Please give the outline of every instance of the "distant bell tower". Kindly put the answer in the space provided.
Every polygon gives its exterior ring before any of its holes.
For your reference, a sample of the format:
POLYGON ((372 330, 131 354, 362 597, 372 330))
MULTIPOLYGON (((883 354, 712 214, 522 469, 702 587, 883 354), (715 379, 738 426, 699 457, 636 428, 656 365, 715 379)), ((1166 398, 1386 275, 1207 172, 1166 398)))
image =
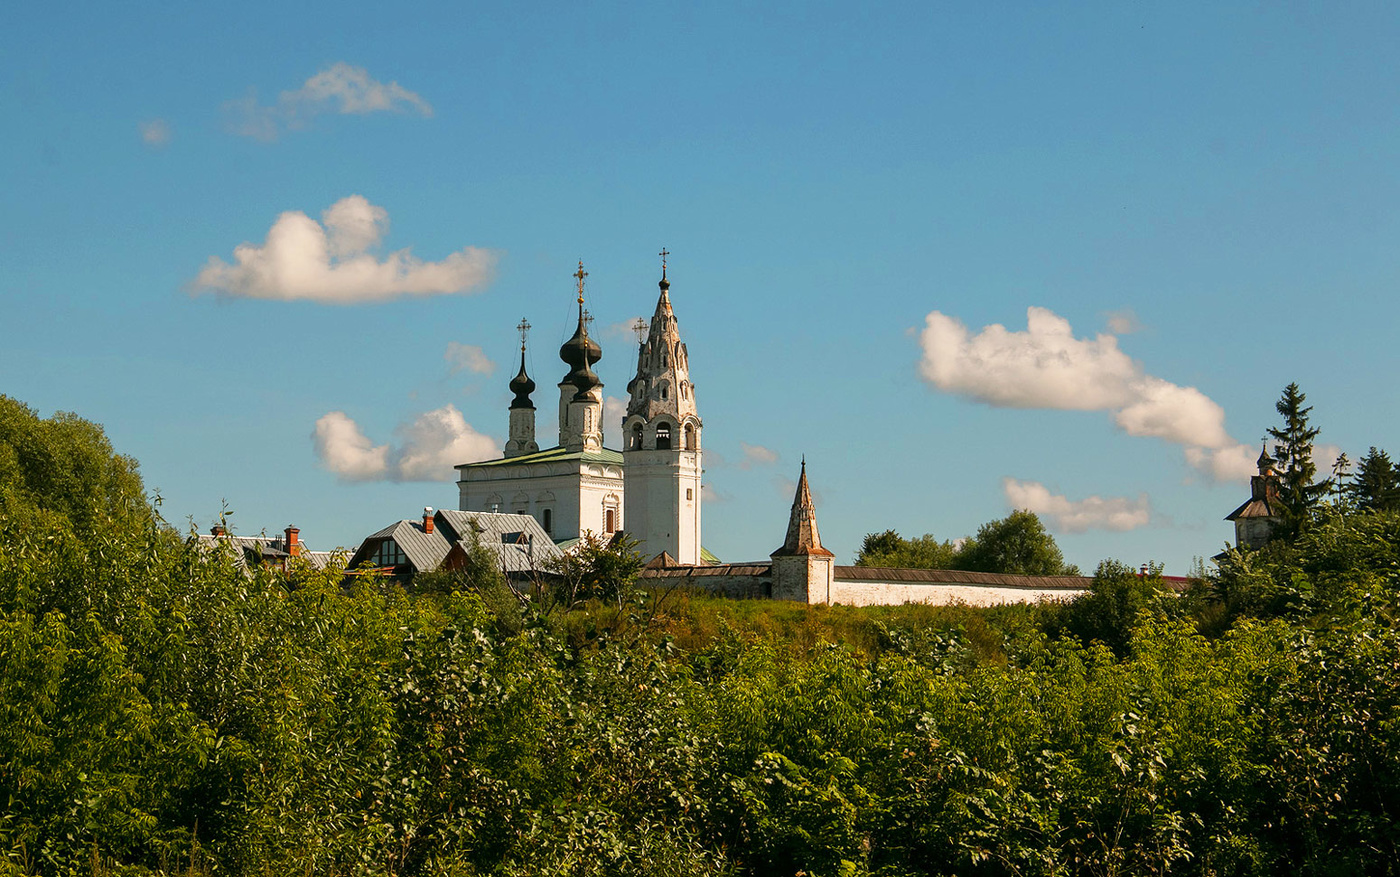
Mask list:
POLYGON ((804 455, 799 479, 790 513, 790 518, 784 544, 770 555, 772 563, 772 596, 776 599, 792 600, 811 603, 830 603, 834 555, 822 546, 817 525, 815 507, 808 484, 804 455))
POLYGON ((576 332, 560 349, 560 357, 571 369, 558 385, 560 390, 559 425, 559 445, 571 451, 599 452, 602 448, 602 383, 591 366, 601 359, 601 347, 588 336, 588 324, 592 319, 584 309, 584 280, 588 275, 580 261, 575 277, 577 281, 578 322, 576 332))
POLYGON ((628 533, 641 542, 639 549, 646 559, 665 552, 682 564, 701 564, 701 424, 688 369, 688 351, 680 339, 678 324, 670 302, 666 257, 670 253, 663 249, 659 300, 649 326, 638 321, 639 352, 637 374, 628 385, 629 401, 623 424, 623 450, 628 516, 628 533))
POLYGON ((539 448, 535 438, 536 409, 529 396, 537 386, 528 375, 525 362, 526 340, 531 325, 523 318, 517 327, 521 338, 521 359, 519 372, 509 383, 510 390, 515 394, 509 410, 509 437, 504 449, 504 457, 509 458, 537 452, 539 448))
POLYGON ((1279 493, 1279 477, 1274 469, 1275 461, 1269 456, 1266 444, 1257 462, 1258 474, 1251 477, 1251 498, 1224 519, 1233 522, 1235 526, 1237 547, 1255 549, 1261 548, 1270 541, 1274 532, 1283 522, 1283 509, 1279 493))

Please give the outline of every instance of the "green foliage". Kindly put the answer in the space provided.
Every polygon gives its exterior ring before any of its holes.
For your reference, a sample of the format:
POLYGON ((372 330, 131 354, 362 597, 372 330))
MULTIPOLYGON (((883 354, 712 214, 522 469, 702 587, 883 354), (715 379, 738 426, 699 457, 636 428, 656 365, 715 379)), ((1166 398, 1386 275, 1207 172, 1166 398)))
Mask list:
POLYGON ((101 527, 149 522, 151 515, 134 459, 115 454, 101 427, 63 411, 48 419, 40 419, 32 408, 0 394, 0 517, 34 526, 89 534, 101 527))
POLYGON ((939 541, 929 534, 911 539, 904 539, 895 530, 887 530, 878 534, 867 534, 855 559, 856 566, 878 567, 941 569, 954 568, 956 550, 950 541, 939 541))
POLYGON ((610 541, 605 541, 594 534, 588 532, 574 548, 565 553, 552 564, 549 571, 557 578, 553 591, 554 597, 562 605, 570 607, 578 605, 581 601, 596 600, 618 604, 628 595, 645 563, 636 549, 638 542, 625 534, 619 534, 610 541))
POLYGON ((907 540, 893 530, 867 534, 855 559, 857 566, 938 569, 956 569, 997 573, 1035 575, 1079 575, 1079 568, 1064 563, 1063 555, 1054 540, 1034 513, 1018 509, 1005 518, 986 523, 979 528, 977 535, 955 546, 951 541, 939 541, 931 534, 907 540))
POLYGON ((1086 643, 1097 642, 1107 646, 1119 657, 1126 656, 1135 631, 1146 613, 1159 607, 1162 587, 1160 566, 1152 567, 1143 575, 1118 561, 1107 560, 1100 563, 1095 573, 1089 592, 1065 606, 1059 617, 1052 620, 1050 630, 1063 630, 1086 643))
POLYGON ((1386 452, 1371 446, 1367 455, 1359 460, 1351 482, 1345 489, 1346 495, 1359 511, 1400 511, 1400 468, 1395 465, 1386 452))
POLYGON ((1267 433, 1275 440, 1274 455, 1280 475, 1279 492, 1284 511, 1283 532, 1285 536, 1295 535, 1307 525, 1316 506, 1331 488, 1331 480, 1315 481, 1317 470, 1312 458, 1314 441, 1320 432, 1319 428, 1309 426, 1309 417, 1312 407, 1303 405, 1306 398, 1295 383, 1290 383, 1284 390, 1275 408, 1284 419, 1283 426, 1270 428, 1267 433))
POLYGON ((1005 518, 982 525, 975 536, 964 544, 957 556, 957 568, 985 572, 1030 575, 1079 575, 1078 567, 1065 564, 1063 556, 1054 539, 1045 529, 1038 516, 1028 510, 1016 510, 1005 518))

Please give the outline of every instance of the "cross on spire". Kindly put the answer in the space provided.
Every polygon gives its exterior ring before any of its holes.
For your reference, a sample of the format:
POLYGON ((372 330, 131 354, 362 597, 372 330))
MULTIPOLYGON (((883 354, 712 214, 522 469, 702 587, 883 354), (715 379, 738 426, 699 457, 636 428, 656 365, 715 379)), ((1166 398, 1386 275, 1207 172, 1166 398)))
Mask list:
POLYGON ((659 253, 662 259, 663 271, 663 280, 666 276, 667 262, 667 257, 670 253, 663 245, 663 249, 659 253))
POLYGON ((644 343, 648 332, 648 323, 643 319, 639 317, 632 326, 632 329, 637 336, 639 343, 644 343))
POLYGON ((586 308, 583 312, 583 321, 585 325, 585 332, 587 331, 587 327, 591 326, 594 320, 593 315, 586 308))
POLYGON ((521 347, 522 353, 525 351, 528 332, 532 328, 526 319, 522 318, 521 322, 516 327, 520 335, 521 341, 521 347))
POLYGON ((577 278, 578 284, 578 302, 581 306, 584 302, 584 279, 589 275, 584 269, 581 259, 578 264, 578 270, 573 276, 577 278))

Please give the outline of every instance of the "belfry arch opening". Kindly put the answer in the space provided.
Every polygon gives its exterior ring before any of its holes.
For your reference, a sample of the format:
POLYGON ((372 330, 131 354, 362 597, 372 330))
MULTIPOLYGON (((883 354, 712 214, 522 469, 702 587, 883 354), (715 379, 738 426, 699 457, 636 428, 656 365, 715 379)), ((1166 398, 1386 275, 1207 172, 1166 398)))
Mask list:
POLYGON ((666 423, 659 423, 656 429, 656 450, 671 450, 672 444, 671 425, 666 423))
POLYGON ((696 431, 693 423, 687 423, 684 428, 683 449, 688 450, 695 450, 697 446, 696 443, 696 431))

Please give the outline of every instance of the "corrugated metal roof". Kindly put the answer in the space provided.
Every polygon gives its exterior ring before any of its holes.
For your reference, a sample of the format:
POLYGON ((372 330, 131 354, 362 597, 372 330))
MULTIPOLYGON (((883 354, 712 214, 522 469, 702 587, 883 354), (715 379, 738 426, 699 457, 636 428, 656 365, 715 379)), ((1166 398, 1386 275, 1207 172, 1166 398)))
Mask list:
POLYGON ((1002 587, 1044 590, 1086 590, 1092 582, 1092 578, 1083 576, 1034 576, 988 573, 954 570, 891 568, 852 566, 834 566, 834 579, 860 581, 879 581, 936 584, 957 584, 990 587, 1002 587))
POLYGON ((1266 499, 1251 499, 1243 504, 1224 519, 1230 521, 1243 518, 1259 518, 1282 517, 1282 509, 1273 509, 1266 499))
POLYGON ((386 527, 367 537, 357 550, 349 565, 352 569, 364 561, 378 541, 391 537, 417 572, 436 570, 451 548, 451 542, 436 530, 432 533, 426 533, 420 520, 402 520, 386 527))
POLYGON ((571 451, 563 447, 556 447, 527 455, 456 465, 456 469, 512 466, 575 460, 616 464, 623 464, 623 457, 620 452, 605 448, 597 452, 571 451))
POLYGON ((498 566, 508 572, 530 572, 542 569, 551 561, 563 554, 532 515, 528 515, 450 510, 437 511, 435 516, 439 532, 468 549, 474 537, 496 556, 498 566))

